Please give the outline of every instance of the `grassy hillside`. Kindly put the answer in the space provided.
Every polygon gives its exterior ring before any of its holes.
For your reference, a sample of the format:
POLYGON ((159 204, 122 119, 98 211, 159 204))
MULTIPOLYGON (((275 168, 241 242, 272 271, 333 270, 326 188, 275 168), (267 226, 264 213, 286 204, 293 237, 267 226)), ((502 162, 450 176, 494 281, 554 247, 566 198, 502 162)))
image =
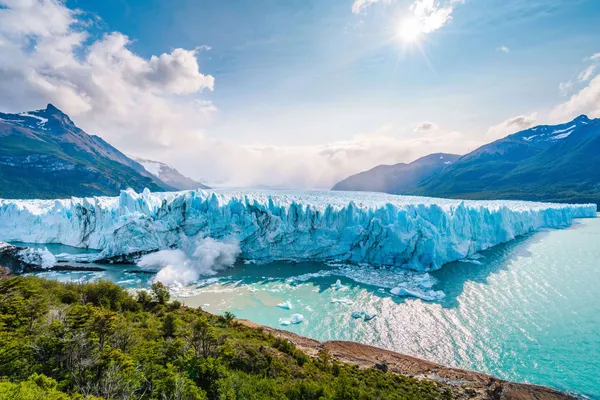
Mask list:
POLYGON ((372 368, 364 369, 334 361, 326 350, 312 359, 285 339, 277 338, 259 329, 238 325, 230 314, 218 317, 199 310, 182 307, 178 302, 169 302, 169 291, 159 284, 154 285, 151 292, 141 292, 134 298, 115 284, 104 281, 92 284, 59 283, 32 277, 14 277, 0 281, 0 399, 307 399, 449 399, 453 397, 448 387, 437 383, 413 379, 372 368))

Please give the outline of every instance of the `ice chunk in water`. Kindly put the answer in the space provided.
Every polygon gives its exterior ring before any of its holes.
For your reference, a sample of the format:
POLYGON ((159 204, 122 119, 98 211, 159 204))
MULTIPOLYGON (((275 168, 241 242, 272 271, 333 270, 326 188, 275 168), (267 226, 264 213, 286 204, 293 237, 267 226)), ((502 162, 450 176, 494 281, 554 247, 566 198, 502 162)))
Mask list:
POLYGON ((292 305, 290 300, 287 300, 287 301, 277 304, 278 307, 288 310, 292 309, 292 305))
POLYGON ((300 323, 304 320, 304 316, 301 314, 294 314, 291 319, 291 323, 295 324, 299 324, 300 323))
POLYGON ((334 285, 333 283, 331 286, 331 288, 334 290, 338 291, 345 290, 346 288, 346 286, 342 285, 341 281, 339 278, 334 285))

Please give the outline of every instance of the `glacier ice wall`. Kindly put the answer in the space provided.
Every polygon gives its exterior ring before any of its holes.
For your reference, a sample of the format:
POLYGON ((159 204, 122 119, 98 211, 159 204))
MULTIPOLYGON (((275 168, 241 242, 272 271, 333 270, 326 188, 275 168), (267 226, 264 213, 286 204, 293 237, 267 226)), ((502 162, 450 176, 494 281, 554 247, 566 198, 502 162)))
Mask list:
POLYGON ((467 201, 398 196, 375 193, 303 191, 216 190, 164 193, 136 192, 129 190, 116 197, 74 198, 66 200, 0 200, 0 240, 14 242, 57 243, 102 250, 101 258, 175 248, 191 238, 211 237, 216 240, 236 240, 239 244, 242 258, 264 262, 275 260, 322 261, 335 260, 382 265, 398 266, 424 271, 440 268, 445 263, 461 259, 480 251, 541 228, 557 228, 570 226, 575 218, 596 217, 596 205, 569 205, 508 201, 467 201))

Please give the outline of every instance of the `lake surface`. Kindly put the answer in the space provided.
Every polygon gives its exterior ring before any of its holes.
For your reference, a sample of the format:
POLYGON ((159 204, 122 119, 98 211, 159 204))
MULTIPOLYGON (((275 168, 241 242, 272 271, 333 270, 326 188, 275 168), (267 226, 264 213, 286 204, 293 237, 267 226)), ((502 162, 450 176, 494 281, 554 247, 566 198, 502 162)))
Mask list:
MULTIPOLYGON (((231 270, 203 280, 194 286, 175 288, 173 293, 190 306, 200 306, 213 313, 232 312, 238 317, 252 320, 262 324, 292 331, 321 341, 335 339, 359 341, 452 366, 484 372, 509 380, 545 385, 593 398, 600 397, 600 219, 580 220, 569 229, 540 232, 484 252, 479 258, 450 264, 430 274, 434 290, 444 292, 444 298, 429 302, 418 299, 392 296, 388 290, 400 284, 417 287, 425 276, 400 271, 356 266, 278 263, 265 265, 239 264, 231 270), (280 325, 298 312, 306 318, 299 325, 280 325), (369 321, 352 317, 354 311, 378 316, 369 321), (292 310, 280 308, 278 304, 289 301, 292 310)), ((87 281, 100 278, 112 280, 128 288, 147 287, 153 276, 128 272, 139 268, 132 266, 106 266, 107 272, 83 273, 42 273, 52 279, 87 281)), ((63 248, 48 247, 53 252, 70 251, 63 248)))

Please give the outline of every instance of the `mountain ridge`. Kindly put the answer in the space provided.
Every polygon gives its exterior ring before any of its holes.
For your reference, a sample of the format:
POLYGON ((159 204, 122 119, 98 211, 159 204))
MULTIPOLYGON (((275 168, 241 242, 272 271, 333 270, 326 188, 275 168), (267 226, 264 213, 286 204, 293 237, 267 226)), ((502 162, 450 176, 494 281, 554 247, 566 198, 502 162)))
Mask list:
MULTIPOLYGON (((583 114, 571 121, 556 125, 541 125, 520 131, 479 147, 471 152, 459 157, 452 163, 425 176, 415 185, 400 190, 394 189, 395 179, 389 175, 382 178, 391 181, 382 191, 394 194, 416 195, 438 197, 473 199, 505 199, 585 203, 589 202, 600 204, 600 140, 600 119, 591 119, 583 114)), ((361 188, 349 186, 345 190, 361 190, 361 188)), ((385 166, 377 166, 372 171, 385 166)), ((333 189, 339 188, 339 182, 333 189)), ((365 174, 370 171, 366 171, 357 175, 365 174)))
POLYGON ((174 189, 149 173, 138 163, 131 159, 98 136, 88 134, 76 126, 68 116, 52 104, 48 104, 47 108, 15 114, 0 113, 0 139, 2 143, 0 150, 0 197, 9 198, 59 198, 75 196, 81 197, 95 195, 117 195, 119 191, 130 187, 136 190, 142 190, 147 187, 155 192, 174 189))
POLYGON ((434 153, 416 160, 410 163, 400 163, 392 165, 383 165, 377 166, 367 171, 353 175, 341 181, 334 186, 331 190, 342 190, 365 191, 386 192, 390 193, 397 192, 407 192, 416 190, 417 184, 422 180, 440 171, 445 167, 455 162, 461 156, 457 155, 444 153, 434 153))

